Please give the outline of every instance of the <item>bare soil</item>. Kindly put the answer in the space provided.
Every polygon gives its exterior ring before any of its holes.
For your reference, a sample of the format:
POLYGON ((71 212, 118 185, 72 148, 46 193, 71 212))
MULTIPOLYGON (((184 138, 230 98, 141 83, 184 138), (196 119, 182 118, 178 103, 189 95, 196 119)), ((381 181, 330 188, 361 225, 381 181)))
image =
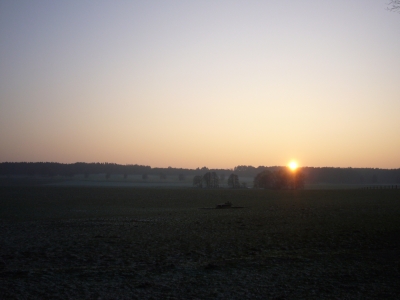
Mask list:
POLYGON ((400 190, 340 190, 296 191, 164 189, 54 187, 0 187, 0 299, 11 299, 244 299, 397 299, 400 291, 400 190), (205 210, 200 207, 211 207, 230 200, 234 206, 244 206, 244 209, 221 209, 205 210))

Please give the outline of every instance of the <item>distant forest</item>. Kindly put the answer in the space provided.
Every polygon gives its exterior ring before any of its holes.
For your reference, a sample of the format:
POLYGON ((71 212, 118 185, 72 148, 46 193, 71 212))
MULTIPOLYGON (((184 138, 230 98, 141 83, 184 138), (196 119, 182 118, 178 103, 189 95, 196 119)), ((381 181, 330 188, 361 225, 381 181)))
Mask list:
MULTIPOLYGON (((231 169, 209 169, 206 167, 194 169, 172 168, 153 168, 149 166, 141 165, 120 165, 113 163, 87 163, 79 162, 71 164, 66 164, 50 162, 5 162, 0 164, 0 176, 35 176, 52 177, 59 176, 72 177, 76 175, 84 175, 88 178, 93 174, 106 174, 107 179, 113 175, 122 174, 126 178, 130 175, 156 175, 165 178, 168 176, 190 176, 203 175, 207 172, 214 172, 222 178, 227 177, 233 173, 241 177, 254 177, 261 172, 268 169, 272 171, 283 167, 276 166, 272 167, 261 166, 257 167, 241 165, 231 169)), ((305 174, 305 184, 395 184, 400 183, 400 169, 347 168, 340 168, 324 167, 320 168, 308 167, 299 168, 305 174)))

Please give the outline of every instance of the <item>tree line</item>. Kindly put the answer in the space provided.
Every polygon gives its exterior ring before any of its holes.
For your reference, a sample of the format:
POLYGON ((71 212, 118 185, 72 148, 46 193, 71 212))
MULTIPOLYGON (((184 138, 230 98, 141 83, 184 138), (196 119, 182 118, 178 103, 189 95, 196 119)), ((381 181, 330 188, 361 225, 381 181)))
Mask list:
MULTIPOLYGON (((181 180, 185 180, 185 176, 203 176, 208 172, 216 174, 220 181, 224 181, 230 174, 235 174, 238 178, 249 177, 255 178, 259 174, 265 171, 273 173, 275 177, 279 178, 278 173, 282 167, 276 166, 269 167, 261 166, 256 167, 252 166, 239 165, 232 169, 210 169, 206 167, 193 169, 175 168, 170 167, 166 168, 154 168, 144 165, 121 165, 113 163, 87 163, 79 162, 71 164, 65 164, 53 162, 4 162, 0 164, 0 176, 39 176, 50 177, 59 176, 72 177, 76 175, 83 174, 87 178, 94 174, 105 174, 108 178, 115 174, 121 174, 126 178, 130 175, 141 175, 145 180, 149 175, 156 176, 160 176, 161 180, 171 176, 176 176, 181 180)), ((321 168, 307 167, 299 168, 304 176, 304 182, 308 184, 316 184, 320 183, 335 184, 396 184, 400 183, 400 169, 347 168, 339 168, 325 167, 321 168)), ((228 177, 228 184, 237 187, 239 183, 235 177, 228 177)), ((212 179, 214 175, 210 175, 212 179)))
MULTIPOLYGON (((253 188, 276 189, 303 189, 305 176, 301 170, 292 171, 285 167, 280 167, 272 171, 268 170, 264 170, 256 175, 253 182, 253 188)), ((201 188, 219 188, 219 182, 223 179, 214 172, 206 172, 203 176, 199 175, 194 176, 193 181, 193 186, 201 188)), ((233 173, 229 175, 227 182, 229 188, 247 188, 245 183, 240 184, 238 175, 233 173)))
MULTIPOLYGON (((265 170, 259 173, 254 177, 253 186, 254 188, 275 189, 281 190, 282 189, 304 189, 304 173, 300 170, 292 171, 286 167, 282 167, 274 170, 275 171, 265 170)), ((193 186, 201 188, 219 188, 220 181, 224 180, 224 176, 218 176, 216 172, 206 172, 203 176, 197 175, 193 177, 193 186)), ((236 189, 241 188, 247 188, 245 183, 240 184, 238 175, 233 173, 228 176, 228 187, 236 189)))
MULTIPOLYGON (((305 183, 310 184, 380 184, 384 183, 391 184, 400 183, 400 169, 389 169, 367 168, 344 168, 322 167, 302 167, 298 169, 303 172, 305 183)), ((282 168, 278 166, 267 167, 263 166, 258 167, 241 165, 234 168, 233 172, 241 177, 253 177, 262 172, 267 170, 273 172, 282 168)))
POLYGON ((297 170, 293 171, 288 168, 282 167, 284 168, 275 169, 274 171, 266 170, 256 175, 254 179, 254 188, 277 189, 303 189, 304 187, 305 178, 304 174, 301 170, 297 170))

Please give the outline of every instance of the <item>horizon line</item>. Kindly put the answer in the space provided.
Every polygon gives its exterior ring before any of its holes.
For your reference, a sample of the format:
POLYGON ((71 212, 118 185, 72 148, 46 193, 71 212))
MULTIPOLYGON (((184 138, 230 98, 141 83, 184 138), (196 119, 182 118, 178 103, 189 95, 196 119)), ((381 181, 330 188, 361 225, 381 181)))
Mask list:
MULTIPOLYGON (((262 167, 268 168, 285 167, 289 167, 286 165, 272 165, 268 166, 264 165, 255 166, 251 165, 237 165, 232 168, 211 168, 206 166, 194 168, 174 167, 170 166, 166 167, 154 167, 150 165, 140 164, 134 163, 124 164, 109 162, 79 162, 79 161, 72 163, 67 163, 51 161, 4 161, 0 163, 0 164, 9 163, 52 163, 70 165, 81 163, 84 164, 111 164, 123 166, 135 166, 133 165, 149 167, 152 169, 166 169, 170 168, 175 169, 183 169, 192 170, 201 169, 205 168, 209 170, 234 170, 234 168, 241 166, 257 168, 262 167)), ((298 169, 307 168, 324 168, 347 169, 369 169, 392 170, 399 170, 400 167, 396 168, 388 168, 366 167, 350 167, 352 166, 345 167, 323 166, 324 167, 318 166, 299 166, 298 169)))

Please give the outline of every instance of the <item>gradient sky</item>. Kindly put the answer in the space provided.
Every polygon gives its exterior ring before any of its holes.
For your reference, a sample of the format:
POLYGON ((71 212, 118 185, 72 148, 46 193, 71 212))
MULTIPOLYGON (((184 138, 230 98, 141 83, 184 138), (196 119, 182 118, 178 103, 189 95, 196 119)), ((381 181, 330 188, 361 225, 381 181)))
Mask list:
POLYGON ((0 161, 106 162, 149 165, 153 167, 218 168, 232 168, 237 165, 285 165, 293 158, 302 166, 400 168, 400 14, 387 11, 387 0, 370 0, 238 1, 160 1, 45 1, 1 0, 0 5, 0 161))

